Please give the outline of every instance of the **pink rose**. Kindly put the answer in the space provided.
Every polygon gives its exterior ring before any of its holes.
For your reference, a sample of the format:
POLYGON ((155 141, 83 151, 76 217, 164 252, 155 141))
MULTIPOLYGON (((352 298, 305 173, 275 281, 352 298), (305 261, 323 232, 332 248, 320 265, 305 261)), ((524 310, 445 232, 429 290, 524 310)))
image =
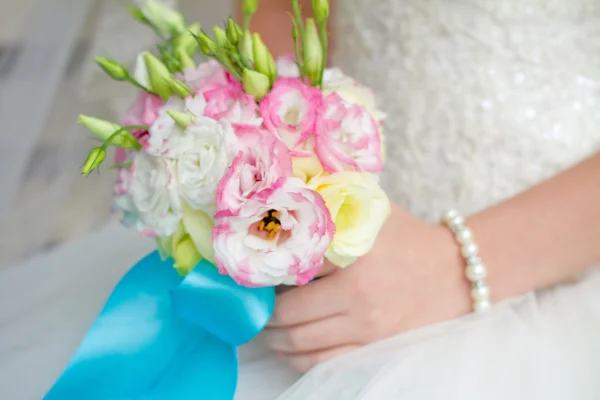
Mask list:
POLYGON ((257 193, 272 186, 276 181, 283 177, 292 176, 292 161, 287 147, 271 133, 262 129, 253 127, 237 127, 236 132, 241 148, 225 176, 221 179, 217 191, 217 210, 222 211, 227 210, 234 214, 238 212, 243 205, 250 198, 257 193))
POLYGON ((308 155, 299 148, 314 131, 317 113, 322 101, 321 91, 317 88, 308 86, 299 79, 295 78, 280 78, 274 84, 272 89, 262 100, 260 104, 260 113, 263 119, 265 127, 272 132, 285 143, 295 156, 305 156, 308 155))
POLYGON ((217 213, 213 233, 213 241, 216 263, 221 273, 228 274, 239 284, 251 287, 283 285, 304 285, 313 279, 322 266, 324 255, 333 237, 335 230, 330 213, 320 195, 309 189, 297 178, 281 178, 272 187, 256 194, 245 204, 237 215, 224 211, 217 213))
POLYGON ((321 161, 325 170, 331 173, 342 171, 375 172, 384 170, 381 155, 381 140, 378 125, 364 107, 346 102, 336 93, 332 93, 324 99, 323 104, 320 110, 316 125, 315 150, 321 161))
POLYGON ((204 112, 205 116, 218 120, 224 118, 235 125, 252 125, 257 126, 261 125, 262 120, 258 115, 258 107, 253 96, 246 94, 240 86, 236 85, 213 85, 210 89, 202 91, 207 103, 204 112))

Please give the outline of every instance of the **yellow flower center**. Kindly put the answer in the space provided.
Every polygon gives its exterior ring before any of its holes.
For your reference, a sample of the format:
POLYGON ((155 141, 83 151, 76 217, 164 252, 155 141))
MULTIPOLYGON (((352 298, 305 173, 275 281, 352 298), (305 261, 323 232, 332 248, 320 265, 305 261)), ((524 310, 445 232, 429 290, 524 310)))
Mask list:
POLYGON ((279 232, 281 228, 281 224, 278 218, 278 212, 274 210, 269 210, 268 215, 259 222, 258 229, 260 231, 266 231, 270 239, 273 239, 278 232, 279 232))

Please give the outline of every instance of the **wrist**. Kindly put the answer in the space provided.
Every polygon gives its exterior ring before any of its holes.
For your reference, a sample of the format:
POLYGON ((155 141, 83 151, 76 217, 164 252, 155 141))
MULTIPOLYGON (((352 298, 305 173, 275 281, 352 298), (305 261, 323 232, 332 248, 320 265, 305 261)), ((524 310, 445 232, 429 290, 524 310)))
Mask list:
POLYGON ((473 311, 472 301, 470 296, 471 290, 471 284, 467 278, 465 272, 465 262, 462 256, 453 234, 449 229, 439 223, 438 225, 431 225, 431 236, 435 251, 433 255, 435 259, 435 265, 442 295, 442 299, 447 305, 448 318, 456 318, 467 314, 473 311))

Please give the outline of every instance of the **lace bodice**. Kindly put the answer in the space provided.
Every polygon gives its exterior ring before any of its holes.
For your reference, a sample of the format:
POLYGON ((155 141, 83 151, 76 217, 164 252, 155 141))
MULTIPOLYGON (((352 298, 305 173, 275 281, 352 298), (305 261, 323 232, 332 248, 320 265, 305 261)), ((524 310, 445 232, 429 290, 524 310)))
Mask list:
POLYGON ((406 207, 418 217, 434 220, 448 207, 457 207, 467 213, 475 212, 521 191, 575 163, 600 148, 600 0, 377 0, 345 0, 336 2, 337 17, 333 24, 337 37, 337 48, 333 61, 355 78, 371 86, 377 91, 381 107, 389 114, 386 124, 387 162, 383 183, 393 199, 406 207))

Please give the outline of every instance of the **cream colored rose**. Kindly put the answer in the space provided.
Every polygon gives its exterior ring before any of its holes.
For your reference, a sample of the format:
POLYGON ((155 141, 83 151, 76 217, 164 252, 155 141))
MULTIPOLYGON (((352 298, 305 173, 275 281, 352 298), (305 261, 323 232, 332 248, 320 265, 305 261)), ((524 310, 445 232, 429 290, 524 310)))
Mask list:
POLYGON ((319 193, 324 199, 336 226, 336 231, 325 257, 332 263, 340 267, 345 267, 350 265, 359 257, 364 255, 370 251, 381 229, 391 212, 391 206, 386 194, 371 176, 355 172, 342 172, 331 175, 318 176, 309 182, 309 187, 319 193))

